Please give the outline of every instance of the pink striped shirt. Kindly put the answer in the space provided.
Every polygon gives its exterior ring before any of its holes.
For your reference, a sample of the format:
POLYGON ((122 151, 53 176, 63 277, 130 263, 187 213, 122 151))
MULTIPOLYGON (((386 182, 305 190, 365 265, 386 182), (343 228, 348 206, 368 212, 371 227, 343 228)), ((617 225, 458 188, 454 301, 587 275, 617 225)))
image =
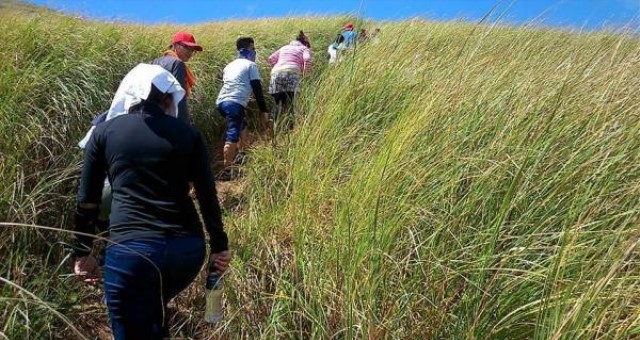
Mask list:
POLYGON ((272 73, 287 70, 295 70, 300 72, 305 75, 311 72, 312 62, 311 50, 296 39, 289 44, 281 48, 272 54, 268 59, 269 63, 273 66, 272 73))

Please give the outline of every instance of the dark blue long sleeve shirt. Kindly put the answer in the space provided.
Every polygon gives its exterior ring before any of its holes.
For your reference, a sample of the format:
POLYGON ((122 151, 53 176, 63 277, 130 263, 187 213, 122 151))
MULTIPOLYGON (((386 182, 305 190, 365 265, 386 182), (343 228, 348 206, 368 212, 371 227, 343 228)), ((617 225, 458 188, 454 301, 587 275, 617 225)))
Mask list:
MULTIPOLYGON (((189 182, 193 182, 205 226, 209 234, 212 252, 228 250, 227 237, 223 229, 220 206, 216 194, 215 184, 210 168, 210 160, 203 137, 189 124, 164 114, 161 108, 152 103, 144 103, 131 112, 100 124, 96 128, 85 149, 84 162, 78 198, 79 203, 99 204, 105 175, 109 177, 113 194, 109 231, 110 239, 115 242, 138 238, 163 238, 197 236, 203 236, 203 229, 194 204, 188 194, 189 182)), ((79 232, 92 233, 92 230, 80 230, 76 227, 79 232)))

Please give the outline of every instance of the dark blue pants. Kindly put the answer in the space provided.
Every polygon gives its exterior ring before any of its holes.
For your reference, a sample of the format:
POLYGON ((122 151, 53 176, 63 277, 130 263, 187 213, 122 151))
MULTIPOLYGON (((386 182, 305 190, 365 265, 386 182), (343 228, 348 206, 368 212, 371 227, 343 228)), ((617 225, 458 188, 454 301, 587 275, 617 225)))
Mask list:
POLYGON ((205 243, 203 237, 192 237, 188 238, 160 239, 144 239, 127 241, 107 247, 104 274, 105 296, 112 326, 113 335, 116 340, 127 339, 161 339, 168 336, 168 328, 165 321, 166 306, 169 301, 193 282, 203 264, 205 257, 205 243))

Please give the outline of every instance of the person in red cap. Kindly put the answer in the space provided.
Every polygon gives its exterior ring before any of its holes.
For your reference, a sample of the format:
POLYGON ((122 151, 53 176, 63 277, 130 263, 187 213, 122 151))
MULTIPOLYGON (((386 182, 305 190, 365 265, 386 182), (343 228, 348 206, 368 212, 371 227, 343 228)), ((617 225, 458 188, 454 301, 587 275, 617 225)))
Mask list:
POLYGON ((196 51, 200 52, 203 50, 201 46, 197 44, 195 38, 191 33, 184 31, 180 31, 175 34, 172 39, 168 50, 164 52, 163 56, 152 61, 151 64, 159 65, 173 74, 180 84, 186 90, 186 95, 181 101, 178 106, 178 118, 188 123, 191 123, 187 102, 187 99, 190 95, 193 88, 196 84, 196 78, 194 74, 186 64, 191 58, 196 51))
POLYGON ((356 43, 357 35, 354 31, 354 27, 353 23, 349 23, 345 24, 342 31, 337 35, 332 44, 328 47, 327 51, 329 56, 329 64, 337 63, 341 54, 346 50, 350 50, 354 48, 356 43))
POLYGON ((345 48, 354 48, 355 46, 357 35, 355 31, 354 32, 354 27, 353 23, 347 23, 343 28, 342 36, 344 37, 344 44, 345 48))

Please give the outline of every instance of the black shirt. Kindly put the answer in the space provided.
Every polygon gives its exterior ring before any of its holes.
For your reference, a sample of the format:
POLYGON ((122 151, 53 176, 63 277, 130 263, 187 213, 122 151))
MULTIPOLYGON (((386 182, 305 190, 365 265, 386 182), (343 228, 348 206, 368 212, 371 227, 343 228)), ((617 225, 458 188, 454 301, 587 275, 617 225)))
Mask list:
MULTIPOLYGON (((161 66, 172 74, 183 88, 185 88, 186 78, 186 66, 184 62, 178 58, 171 56, 162 56, 155 59, 149 64, 157 65, 161 66)), ((187 123, 190 123, 191 120, 187 103, 187 98, 186 93, 185 95, 178 105, 178 118, 182 120, 187 123)))
MULTIPOLYGON (((227 237, 223 230, 220 207, 217 199, 215 185, 211 171, 209 157, 203 137, 189 124, 165 114, 160 107, 152 103, 143 103, 131 112, 100 124, 96 128, 85 149, 84 164, 78 196, 79 203, 99 204, 105 175, 109 177, 113 194, 109 231, 110 239, 115 242, 138 238, 166 238, 196 236, 203 236, 202 227, 193 202, 188 194, 189 182, 193 182, 204 222, 210 237, 212 252, 227 250, 227 237)), ((92 232, 88 230, 76 230, 82 232, 92 232)))

